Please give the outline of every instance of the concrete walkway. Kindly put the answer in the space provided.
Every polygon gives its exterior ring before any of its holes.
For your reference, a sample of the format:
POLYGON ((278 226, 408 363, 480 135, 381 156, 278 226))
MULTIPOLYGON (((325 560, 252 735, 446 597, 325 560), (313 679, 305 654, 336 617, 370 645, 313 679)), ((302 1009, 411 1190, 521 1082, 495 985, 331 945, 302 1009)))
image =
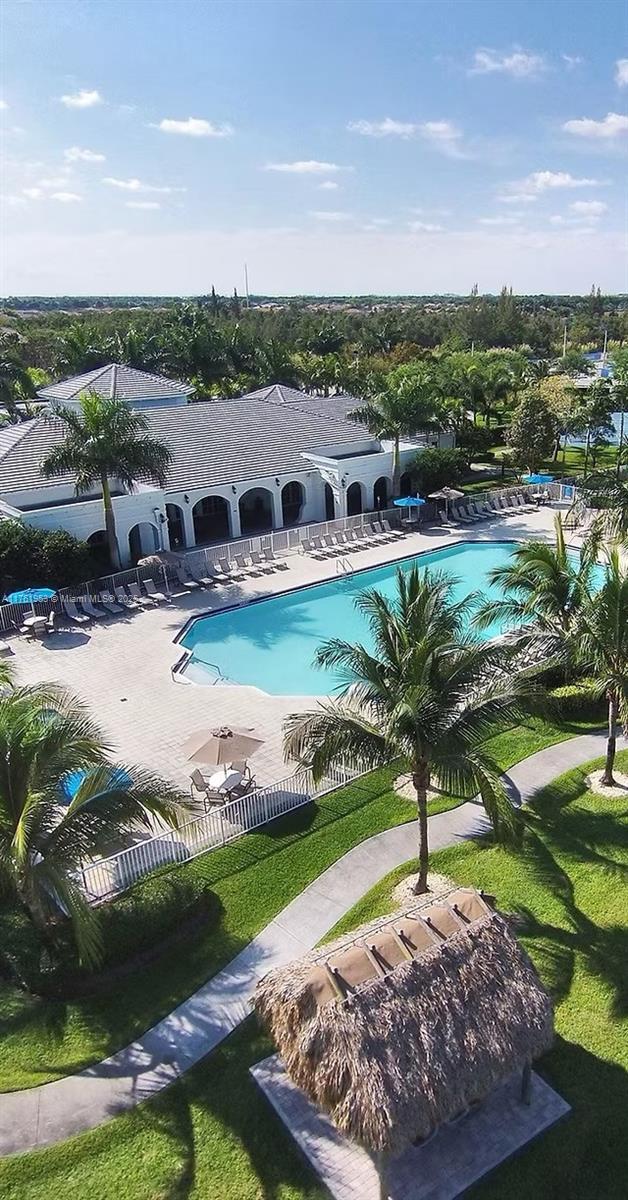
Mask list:
MULTIPOLYGON (((251 1011, 250 998, 259 979, 271 968, 283 964, 313 948, 350 907, 391 870, 410 859, 416 852, 415 821, 371 836, 339 859, 292 901, 227 966, 144 1035, 109 1058, 79 1073, 36 1088, 4 1094, 0 1102, 0 1155, 43 1147, 95 1126, 161 1091, 220 1044, 251 1011)), ((540 751, 513 767, 506 778, 514 800, 521 803, 564 772, 603 754, 605 733, 583 735, 540 751)), ((482 807, 470 801, 451 811, 429 817, 430 849, 434 851, 485 831, 488 824, 482 807)), ((622 739, 619 746, 625 749, 628 743, 622 739)))

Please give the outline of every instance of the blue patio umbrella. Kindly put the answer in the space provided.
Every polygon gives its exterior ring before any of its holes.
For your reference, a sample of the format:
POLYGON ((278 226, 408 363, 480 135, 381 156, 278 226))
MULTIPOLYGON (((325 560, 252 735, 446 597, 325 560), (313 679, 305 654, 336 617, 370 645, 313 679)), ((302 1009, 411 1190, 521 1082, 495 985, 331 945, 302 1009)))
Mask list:
POLYGON ((5 602, 17 605, 30 605, 34 615, 34 604, 39 601, 52 599, 56 594, 54 589, 43 587, 37 588, 28 588, 20 590, 7 594, 4 598, 5 602))
POLYGON ((418 496, 407 496, 398 498, 393 501, 394 505, 400 507, 411 509, 416 509, 426 503, 425 499, 418 496))
POLYGON ((554 482, 554 478, 551 474, 537 473, 527 473, 524 477, 527 483, 537 485, 549 484, 554 482))
MULTIPOLYGON (((86 769, 80 768, 65 775, 60 782, 60 788, 66 801, 71 803, 88 773, 86 769)), ((132 777, 122 768, 117 768, 112 770, 108 784, 109 788, 127 788, 132 785, 132 777)))

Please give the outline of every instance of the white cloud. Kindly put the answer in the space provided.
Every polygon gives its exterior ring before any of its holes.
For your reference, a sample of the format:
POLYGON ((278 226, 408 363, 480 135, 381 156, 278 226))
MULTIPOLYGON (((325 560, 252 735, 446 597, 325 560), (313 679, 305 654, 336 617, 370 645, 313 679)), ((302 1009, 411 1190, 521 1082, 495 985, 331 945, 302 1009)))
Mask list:
POLYGON ((331 180, 327 180, 317 185, 318 189, 321 190, 331 191, 332 190, 338 190, 339 186, 337 182, 331 180))
POLYGON ((3 99, 0 99, 0 111, 4 111, 8 110, 9 106, 7 102, 3 99))
POLYGON ((92 107, 102 103, 103 99, 98 91, 82 89, 75 93, 62 95, 60 99, 65 106, 70 108, 81 109, 92 107))
POLYGON ((435 148, 449 157, 461 158, 469 157, 463 147, 463 134, 450 120, 427 121, 419 123, 403 122, 387 117, 379 121, 370 121, 362 120, 349 123, 347 127, 350 131, 377 138, 393 136, 409 139, 416 136, 424 138, 435 148))
POLYGON ((299 174, 311 174, 315 175, 336 173, 344 169, 340 165, 329 162, 314 160, 299 160, 292 162, 269 163, 265 166, 266 170, 284 173, 299 174))
POLYGON ((125 204, 127 208, 139 210, 157 210, 161 208, 161 204, 156 201, 126 201, 125 204))
POLYGON ((516 48, 510 53, 499 52, 488 48, 480 48, 475 52, 472 65, 468 73, 472 75, 483 75, 497 73, 506 74, 518 79, 533 78, 539 75, 545 68, 545 60, 543 56, 516 48))
POLYGON ((434 233, 443 231, 443 226, 439 224, 419 221, 408 222, 408 228, 412 234, 421 232, 434 233))
POLYGON ((593 217, 599 217, 608 210, 608 205, 601 201, 593 200, 591 201, 577 201, 570 204, 569 207, 571 211, 580 216, 593 217))
POLYGON ((537 199, 536 195, 528 193, 515 193, 517 192, 509 194, 498 194, 497 199, 499 202, 507 204, 527 204, 536 203, 537 199))
POLYGON ((628 58, 623 58, 616 61, 615 82, 620 87, 628 86, 628 58))
POLYGON ((419 130, 420 126, 415 123, 398 121, 389 117, 376 121, 360 120, 348 123, 347 129, 358 134, 379 138, 391 136, 406 138, 414 136, 419 130))
POLYGON ((54 192, 50 194, 50 199, 51 199, 64 204, 78 202, 82 201, 82 197, 75 192, 60 191, 58 192, 54 192))
POLYGON ((479 223, 485 226, 505 227, 517 225, 519 222, 519 217, 523 214, 516 214, 518 215, 504 216, 499 216, 479 218, 479 223))
POLYGON ((565 122, 562 127, 566 131, 577 136, 601 139, 610 139, 628 133, 628 116, 621 114, 610 112, 601 120, 597 121, 590 118, 581 118, 565 122))
POLYGON ((567 70, 572 70, 578 66, 582 65, 585 61, 583 57, 579 55, 572 55, 562 52, 561 57, 566 66, 567 70))
POLYGON ((205 119, 189 117, 185 120, 166 118, 151 126, 164 132, 197 138, 209 137, 214 138, 223 138, 231 136, 234 131, 232 126, 227 123, 216 125, 205 119))
POLYGON ((23 188, 23 193, 27 198, 32 200, 40 198, 43 194, 42 188, 35 186, 23 188))
POLYGON ((46 178, 42 178, 37 181, 39 187, 49 190, 62 189, 66 187, 71 173, 63 173, 57 176, 46 178))
POLYGON ((104 162, 106 160, 104 154, 87 149, 82 149, 79 147, 75 146, 69 148, 64 151, 64 157, 67 162, 76 162, 80 161, 94 163, 104 162))
POLYGON ((562 171, 556 172, 546 170, 532 173, 524 179, 512 184, 513 192, 519 199, 525 194, 537 195, 548 190, 565 189, 571 189, 585 187, 602 186, 602 181, 592 178, 580 177, 574 177, 570 173, 562 171))
POLYGON ((141 182, 138 178, 133 178, 126 180, 119 179, 112 177, 105 177, 102 182, 106 184, 117 188, 121 190, 138 193, 142 192, 146 193, 150 192, 164 194, 169 194, 187 191, 182 187, 160 186, 151 185, 141 182))
POLYGON ((310 211, 309 216, 320 221, 336 223, 337 222, 343 222, 351 219, 351 214, 342 211, 320 210, 313 210, 315 211, 310 211))

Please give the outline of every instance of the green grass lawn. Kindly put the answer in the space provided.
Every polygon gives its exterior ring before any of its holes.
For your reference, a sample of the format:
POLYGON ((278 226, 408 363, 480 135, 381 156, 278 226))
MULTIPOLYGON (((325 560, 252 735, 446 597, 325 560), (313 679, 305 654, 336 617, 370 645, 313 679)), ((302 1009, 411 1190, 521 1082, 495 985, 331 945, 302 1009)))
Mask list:
MULTIPOLYGON (((572 1106, 572 1114, 471 1193, 476 1200, 616 1200, 624 1197, 628 1168, 627 1089, 628 1043, 620 1020, 626 1015, 628 978, 628 848, 626 803, 587 795, 583 769, 570 772, 539 794, 528 811, 525 841, 520 853, 495 848, 488 842, 470 842, 433 855, 434 866, 462 882, 484 887, 496 894, 501 908, 519 912, 524 922, 522 937, 556 1002, 557 1043, 539 1068, 572 1106)), ((248 1067, 271 1050, 252 1018, 168 1092, 105 1125, 50 1149, 0 1162, 0 1192, 5 1200, 64 1200, 70 1192, 84 1200, 201 1200, 324 1200, 325 1195, 248 1075, 248 1067)), ((348 928, 391 907, 390 890, 413 864, 388 876, 354 908, 343 925, 348 928)))
MULTIPOLYGON (((562 449, 557 460, 550 456, 542 462, 540 472, 552 474, 557 478, 582 475, 584 470, 585 453, 583 447, 568 446, 563 454, 562 449)), ((606 446, 599 449, 596 458, 596 470, 609 469, 615 466, 617 457, 617 448, 613 446, 606 446)), ((499 468, 504 455, 509 462, 508 447, 503 444, 498 444, 491 448, 499 468)), ((507 469, 506 477, 516 478, 516 472, 507 469)), ((592 471, 591 455, 589 455, 588 472, 592 471)), ((501 473, 499 469, 496 473, 501 480, 501 473)))
MULTIPOLYGON (((88 999, 69 1001, 44 999, 27 994, 6 982, 0 983, 0 1092, 34 1086, 63 1074, 72 1073, 118 1049, 151 1026, 221 968, 300 891, 343 854, 370 835, 414 818, 414 806, 391 791, 392 770, 376 772, 222 849, 200 857, 167 873, 175 905, 177 881, 191 880, 214 895, 216 912, 189 935, 171 938, 161 956, 88 999)), ((503 771, 538 749, 591 728, 588 723, 559 724, 531 717, 525 724, 499 736, 486 745, 503 771)), ((457 802, 442 796, 432 806, 432 813, 452 806, 457 802)), ((135 889, 140 900, 144 886, 149 899, 151 883, 135 889)))

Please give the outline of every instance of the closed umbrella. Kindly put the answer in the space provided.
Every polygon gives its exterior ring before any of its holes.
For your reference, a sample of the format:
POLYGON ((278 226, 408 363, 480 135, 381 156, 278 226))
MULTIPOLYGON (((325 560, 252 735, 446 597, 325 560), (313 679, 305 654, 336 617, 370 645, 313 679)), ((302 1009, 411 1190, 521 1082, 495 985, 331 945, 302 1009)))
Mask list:
POLYGON ((182 746, 188 760, 206 765, 217 766, 228 764, 235 760, 248 759, 264 744, 262 740, 252 737, 248 731, 241 729, 225 727, 214 730, 200 730, 190 736, 182 746))
POLYGON ((425 499, 418 496, 411 496, 401 497, 393 501, 393 504, 398 507, 407 508, 412 511, 417 509, 426 503, 425 499))
POLYGON ((430 494, 429 499, 445 499, 445 519, 448 520, 448 506, 449 502, 464 498, 464 493, 456 489, 446 486, 430 494))

